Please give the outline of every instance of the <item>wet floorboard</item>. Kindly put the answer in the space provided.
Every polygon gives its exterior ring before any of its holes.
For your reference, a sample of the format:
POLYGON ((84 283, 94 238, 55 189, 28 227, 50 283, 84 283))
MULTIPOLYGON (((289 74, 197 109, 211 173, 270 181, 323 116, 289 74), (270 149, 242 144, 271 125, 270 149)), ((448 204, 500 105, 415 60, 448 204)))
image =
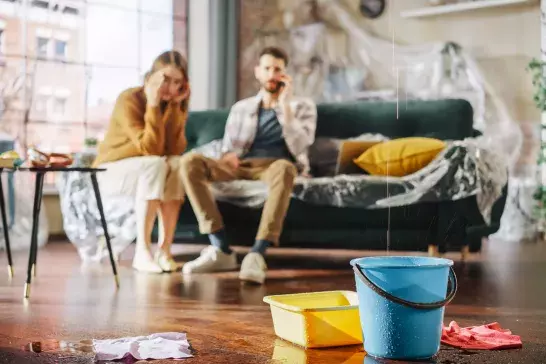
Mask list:
MULTIPOLYGON (((314 363, 386 363, 366 356, 360 346, 307 351, 278 339, 274 333, 269 307, 261 301, 265 295, 331 290, 355 290, 354 278, 348 262, 353 258, 378 253, 347 251, 271 250, 269 279, 264 286, 241 285, 235 273, 183 277, 179 273, 159 275, 146 275, 135 272, 130 268, 130 250, 123 256, 120 265, 121 288, 116 292, 109 265, 82 267, 75 250, 69 243, 52 243, 40 250, 38 257, 38 275, 32 286, 31 298, 27 301, 22 300, 27 252, 15 253, 15 279, 9 280, 6 271, 0 273, 0 363, 94 363, 94 355, 77 349, 61 351, 55 348, 59 340, 76 343, 82 340, 136 336, 169 331, 186 332, 196 356, 181 362, 193 363, 314 363), (41 354, 27 351, 30 342, 41 342, 41 354)), ((464 263, 456 261, 455 268, 459 281, 459 290, 455 299, 446 309, 445 325, 455 319, 462 327, 496 322, 522 336, 524 349, 504 351, 466 351, 445 347, 431 363, 546 363, 546 243, 517 243, 487 242, 483 253, 464 263)), ((195 257, 201 247, 176 244, 177 259, 186 260, 195 257)), ((6 261, 5 253, 0 253, 0 264, 6 261)), ((181 363, 167 360, 153 363, 181 363)), ((447 255, 455 261, 458 255, 447 255)))

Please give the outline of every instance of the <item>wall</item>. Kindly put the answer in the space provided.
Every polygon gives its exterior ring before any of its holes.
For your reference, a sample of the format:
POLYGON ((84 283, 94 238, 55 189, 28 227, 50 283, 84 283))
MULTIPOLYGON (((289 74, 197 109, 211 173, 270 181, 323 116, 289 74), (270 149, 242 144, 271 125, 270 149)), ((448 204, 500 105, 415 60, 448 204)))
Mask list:
MULTIPOLYGON (((513 118, 522 124, 522 130, 529 136, 524 153, 524 162, 534 163, 534 141, 530 140, 533 128, 541 117, 533 103, 532 96, 533 90, 530 76, 525 69, 527 64, 532 57, 538 57, 540 53, 540 18, 539 1, 534 5, 487 9, 420 19, 405 19, 399 14, 403 11, 427 5, 427 0, 387 0, 387 9, 380 19, 371 20, 358 15, 364 28, 385 39, 394 39, 397 44, 418 44, 439 41, 453 41, 461 45, 476 58, 484 73, 487 81, 494 87, 505 102, 513 118)), ((272 26, 282 26, 282 11, 289 7, 301 6, 307 0, 260 0, 240 0, 242 10, 240 27, 241 41, 240 50, 252 44, 254 30, 272 26)), ((251 71, 240 68, 239 97, 243 97, 252 93, 256 88, 251 71)), ((344 2, 354 13, 359 14, 358 8, 359 0, 337 0, 344 2)))
MULTIPOLYGON (((530 74, 525 69, 531 58, 540 56, 540 8, 538 0, 535 5, 500 8, 493 8, 421 19, 404 19, 399 15, 402 11, 426 5, 427 0, 405 0, 403 1, 388 1, 388 9, 384 16, 374 21, 362 21, 362 24, 375 33, 385 38, 392 38, 392 31, 396 42, 408 44, 446 40, 451 40, 460 44, 476 58, 487 80, 495 89, 506 104, 512 117, 521 124, 525 139, 520 162, 524 164, 535 164, 538 143, 535 129, 541 115, 534 105, 532 96, 533 92, 530 74)), ((347 0, 348 4, 357 12, 359 0, 347 0)))
MULTIPOLYGON (((254 40, 256 30, 266 28, 274 19, 279 17, 281 13, 276 0, 240 0, 239 43, 239 55, 241 55, 244 49, 248 48, 254 40)), ((241 99, 256 93, 258 85, 255 80, 253 70, 245 69, 243 64, 239 61, 238 78, 238 98, 241 99)))
POLYGON ((187 55, 187 17, 186 19, 188 6, 187 0, 177 0, 173 2, 173 13, 175 18, 175 22, 173 32, 173 41, 174 43, 173 48, 182 52, 187 55))
MULTIPOLYGON (((538 4, 529 6, 483 9, 483 10, 418 19, 404 19, 399 15, 402 11, 426 5, 427 0, 406 0, 404 1, 388 1, 388 12, 378 20, 362 22, 365 27, 385 38, 391 38, 394 31, 395 41, 405 44, 412 44, 446 40, 451 40, 460 44, 477 59, 487 79, 498 91, 508 105, 513 117, 520 121, 538 120, 539 115, 532 102, 532 86, 529 75, 524 69, 531 57, 538 57, 540 53, 540 12, 538 4)), ((357 11, 359 0, 347 0, 348 4, 357 11)))

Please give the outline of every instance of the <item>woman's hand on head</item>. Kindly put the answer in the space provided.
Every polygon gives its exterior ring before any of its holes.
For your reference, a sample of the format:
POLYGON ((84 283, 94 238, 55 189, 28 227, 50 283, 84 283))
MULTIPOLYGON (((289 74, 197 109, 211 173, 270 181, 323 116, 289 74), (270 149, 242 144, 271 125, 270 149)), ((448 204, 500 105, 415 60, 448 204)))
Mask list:
POLYGON ((189 82, 188 82, 184 88, 177 97, 174 98, 173 101, 176 104, 178 104, 185 100, 189 99, 189 98, 191 94, 191 88, 189 82))
POLYGON ((163 70, 158 70, 149 77, 145 83, 145 87, 144 89, 148 105, 153 107, 158 106, 161 98, 160 95, 160 89, 164 80, 165 76, 163 70))

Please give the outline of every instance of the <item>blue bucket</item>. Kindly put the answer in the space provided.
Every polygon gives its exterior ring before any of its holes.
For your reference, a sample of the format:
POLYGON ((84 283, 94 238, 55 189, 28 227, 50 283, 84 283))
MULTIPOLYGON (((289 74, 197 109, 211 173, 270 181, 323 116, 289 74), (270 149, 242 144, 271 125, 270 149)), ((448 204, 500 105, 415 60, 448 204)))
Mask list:
POLYGON ((439 351, 445 306, 454 298, 457 288, 457 280, 452 267, 454 262, 446 259, 423 257, 407 257, 390 256, 386 257, 370 257, 351 260, 356 278, 356 286, 359 299, 359 311, 364 341, 364 349, 368 355, 380 358, 399 360, 426 360, 436 355, 439 351))

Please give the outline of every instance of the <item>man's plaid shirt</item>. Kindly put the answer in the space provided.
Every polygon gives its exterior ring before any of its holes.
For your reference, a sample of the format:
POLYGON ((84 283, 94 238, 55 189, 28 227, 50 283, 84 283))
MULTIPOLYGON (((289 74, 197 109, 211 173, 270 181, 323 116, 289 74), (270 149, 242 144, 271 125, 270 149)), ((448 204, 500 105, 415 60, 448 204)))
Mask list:
MULTIPOLYGON (((286 120, 282 108, 278 105, 274 108, 279 122, 283 128, 283 135, 287 146, 294 158, 299 171, 305 174, 309 173, 310 168, 308 154, 309 147, 314 143, 317 118, 317 111, 315 103, 311 99, 293 97, 290 102, 290 106, 292 111, 292 120, 286 120)), ((262 91, 254 97, 242 100, 233 105, 230 111, 227 122, 223 142, 222 153, 233 152, 240 157, 249 150, 254 140, 257 131, 259 107, 263 96, 262 91)))

